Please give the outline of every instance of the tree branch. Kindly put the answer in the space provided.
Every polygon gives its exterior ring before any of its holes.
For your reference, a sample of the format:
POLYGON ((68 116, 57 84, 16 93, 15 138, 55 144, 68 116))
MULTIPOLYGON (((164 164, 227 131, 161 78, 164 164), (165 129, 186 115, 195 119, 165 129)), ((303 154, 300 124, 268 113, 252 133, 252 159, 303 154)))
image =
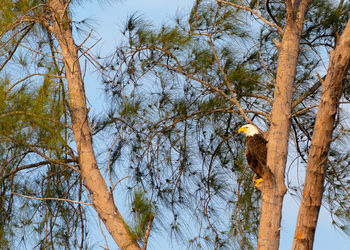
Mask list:
POLYGON ((270 4, 269 2, 271 1, 267 0, 266 1, 266 9, 269 15, 276 25, 279 27, 280 23, 279 25, 279 21, 278 23, 277 21, 273 15, 270 8, 269 4, 270 4))
POLYGON ((219 69, 230 92, 232 97, 231 98, 233 102, 237 107, 246 121, 252 124, 254 124, 248 117, 245 113, 243 109, 237 99, 229 81, 226 74, 225 73, 220 64, 219 58, 218 58, 214 44, 212 40, 211 34, 206 35, 208 36, 213 53, 217 66, 219 69))
POLYGON ((49 74, 39 73, 34 73, 32 74, 31 74, 14 83, 6 90, 6 94, 10 91, 17 85, 22 82, 34 76, 45 76, 57 78, 66 78, 63 76, 49 74))
MULTIPOLYGON (((310 89, 305 92, 297 99, 293 101, 292 105, 292 109, 294 108, 310 95, 314 93, 321 85, 321 81, 319 81, 315 83, 310 89)), ((325 76, 321 79, 325 79, 326 76, 325 76)))
POLYGON ((62 122, 57 121, 54 119, 47 117, 36 114, 29 112, 23 111, 17 110, 19 111, 12 111, 5 113, 1 114, 0 117, 1 118, 11 115, 23 115, 32 116, 41 119, 50 121, 55 123, 59 125, 61 125, 69 129, 71 129, 72 128, 68 125, 62 122))
POLYGON ((5 66, 11 59, 15 52, 16 52, 19 45, 23 39, 29 32, 33 26, 33 24, 28 25, 30 26, 25 27, 26 31, 21 35, 19 39, 16 43, 14 47, 11 51, 7 58, 6 59, 0 67, 0 71, 2 71, 2 70, 5 66))
POLYGON ((312 105, 308 107, 307 107, 296 112, 291 114, 291 117, 293 117, 306 111, 319 106, 320 105, 312 105))
MULTIPOLYGON (((37 167, 44 165, 51 164, 59 164, 60 162, 61 161, 56 161, 53 163, 52 161, 46 160, 47 161, 43 161, 31 164, 25 165, 24 165, 13 170, 5 176, 2 178, 7 178, 15 173, 20 171, 37 167)), ((76 159, 65 159, 67 160, 62 160, 63 165, 64 164, 73 162, 77 163, 79 161, 76 159)), ((79 173, 80 173, 80 171, 74 167, 70 167, 72 168, 79 173)))
POLYGON ((260 19, 262 21, 268 25, 274 28, 281 34, 283 33, 283 32, 282 28, 273 23, 269 21, 263 17, 256 11, 252 9, 247 6, 244 6, 240 5, 230 2, 222 0, 215 0, 219 3, 222 3, 233 6, 234 7, 240 9, 246 10, 250 12, 260 19))
POLYGON ((89 203, 82 202, 68 199, 60 198, 49 198, 39 197, 35 197, 21 194, 14 192, 12 192, 10 193, 21 197, 32 199, 39 200, 48 200, 63 201, 70 202, 78 204, 86 205, 91 206, 93 206, 93 204, 89 203))
POLYGON ((146 250, 147 248, 148 239, 149 237, 153 222, 155 216, 153 213, 152 215, 148 222, 144 237, 143 242, 142 250, 146 250))

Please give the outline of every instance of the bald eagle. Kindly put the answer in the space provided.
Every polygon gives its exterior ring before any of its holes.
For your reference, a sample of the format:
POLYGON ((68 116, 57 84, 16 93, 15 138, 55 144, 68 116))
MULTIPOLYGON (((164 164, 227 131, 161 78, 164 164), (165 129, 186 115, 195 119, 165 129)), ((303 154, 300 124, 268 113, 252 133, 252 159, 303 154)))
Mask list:
POLYGON ((246 136, 246 152, 245 154, 247 162, 250 168, 254 171, 255 175, 254 180, 254 185, 258 187, 258 184, 262 182, 262 177, 264 176, 264 172, 268 169, 266 166, 267 150, 266 146, 267 142, 254 125, 248 124, 239 128, 238 133, 243 132, 246 136))

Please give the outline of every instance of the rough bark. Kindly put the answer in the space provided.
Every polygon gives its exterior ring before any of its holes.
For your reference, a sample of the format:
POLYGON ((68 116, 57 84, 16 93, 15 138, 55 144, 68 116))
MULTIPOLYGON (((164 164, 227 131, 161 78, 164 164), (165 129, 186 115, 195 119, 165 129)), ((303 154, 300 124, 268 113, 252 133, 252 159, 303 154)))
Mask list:
POLYGON ((294 84, 299 48, 299 43, 306 11, 311 0, 294 1, 286 0, 287 16, 286 25, 281 42, 277 43, 278 51, 278 64, 274 95, 274 100, 271 117, 271 126, 269 132, 267 148, 267 166, 271 169, 272 175, 263 177, 261 209, 261 213, 257 246, 258 249, 278 249, 279 245, 283 198, 286 191, 284 180, 284 175, 288 151, 290 119, 294 89, 294 84))
POLYGON ((128 227, 114 203, 112 194, 108 189, 104 179, 99 171, 92 144, 92 139, 91 128, 89 124, 88 112, 84 87, 81 70, 79 62, 78 47, 74 42, 72 32, 71 21, 68 10, 69 1, 63 0, 54 0, 49 1, 46 20, 42 20, 50 32, 52 32, 57 40, 61 50, 61 55, 64 63, 69 95, 69 107, 73 131, 79 158, 79 164, 81 171, 81 175, 91 195, 92 201, 99 216, 103 221, 107 229, 121 249, 140 249, 138 243, 132 238, 128 227))
POLYGON ((350 61, 350 18, 345 29, 336 46, 335 50, 331 51, 328 69, 326 78, 322 83, 322 90, 321 99, 318 110, 307 163, 305 181, 302 198, 297 220, 292 249, 312 249, 313 245, 315 231, 316 227, 324 189, 324 181, 326 173, 327 160, 331 142, 334 123, 342 92, 344 78, 346 75, 350 61))

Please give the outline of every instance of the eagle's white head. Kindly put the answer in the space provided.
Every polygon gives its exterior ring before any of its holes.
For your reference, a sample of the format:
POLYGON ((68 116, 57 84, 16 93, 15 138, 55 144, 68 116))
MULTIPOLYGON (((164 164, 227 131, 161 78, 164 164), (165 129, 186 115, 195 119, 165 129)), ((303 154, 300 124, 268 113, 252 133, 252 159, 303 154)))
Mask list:
POLYGON ((246 124, 239 128, 238 133, 242 132, 243 133, 247 136, 252 136, 257 134, 261 134, 260 133, 256 126, 250 124, 246 124))

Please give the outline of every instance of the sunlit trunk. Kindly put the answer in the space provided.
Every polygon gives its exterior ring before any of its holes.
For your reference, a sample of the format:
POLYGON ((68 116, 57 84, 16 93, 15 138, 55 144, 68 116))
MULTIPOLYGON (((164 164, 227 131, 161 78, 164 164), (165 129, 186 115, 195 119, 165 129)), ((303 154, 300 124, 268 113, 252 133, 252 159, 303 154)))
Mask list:
POLYGON ((336 46, 335 50, 331 51, 328 69, 326 78, 322 83, 322 90, 321 99, 318 110, 312 139, 308 157, 308 162, 306 168, 306 174, 301 204, 298 215, 297 224, 295 231, 292 249, 312 249, 313 245, 315 232, 324 189, 324 181, 326 172, 327 160, 331 142, 334 123, 341 95, 342 95, 343 81, 348 70, 350 59, 350 18, 346 27, 336 46))
POLYGON ((300 38, 304 21, 304 16, 310 1, 306 0, 297 2, 291 1, 286 1, 287 12, 286 25, 281 42, 277 44, 278 52, 278 64, 274 94, 274 100, 271 117, 271 124, 269 132, 267 148, 267 165, 271 171, 271 176, 263 176, 261 213, 257 246, 258 249, 278 250, 279 246, 282 212, 283 199, 286 189, 284 182, 284 174, 286 165, 288 150, 290 119, 294 89, 294 82, 296 74, 296 67, 298 58, 300 38))
POLYGON ((74 42, 71 26, 71 21, 67 14, 67 1, 59 0, 54 0, 49 2, 49 11, 51 24, 47 26, 48 30, 54 34, 59 44, 64 65, 68 85, 69 99, 69 107, 73 131, 78 153, 81 175, 90 193, 94 207, 110 233, 118 245, 122 249, 140 249, 139 245, 131 236, 129 229, 115 205, 113 199, 112 194, 108 189, 104 179, 99 171, 92 144, 92 139, 91 128, 89 122, 84 85, 82 77, 78 54, 78 48, 74 42))

